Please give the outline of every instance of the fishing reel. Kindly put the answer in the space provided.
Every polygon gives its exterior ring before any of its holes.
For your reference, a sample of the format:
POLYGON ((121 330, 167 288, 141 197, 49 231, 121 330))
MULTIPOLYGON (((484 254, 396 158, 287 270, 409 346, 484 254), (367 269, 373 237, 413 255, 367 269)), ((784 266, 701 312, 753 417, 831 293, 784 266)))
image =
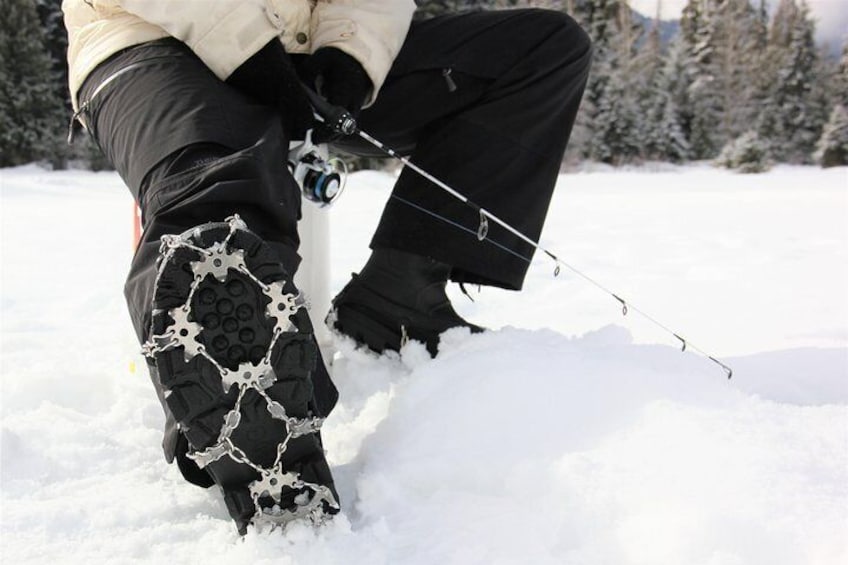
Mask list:
POLYGON ((324 208, 330 205, 341 195, 344 188, 347 174, 347 167, 345 162, 336 158, 329 158, 326 144, 316 145, 312 142, 312 130, 308 130, 302 143, 291 145, 288 155, 288 166, 291 173, 301 190, 302 196, 324 208))

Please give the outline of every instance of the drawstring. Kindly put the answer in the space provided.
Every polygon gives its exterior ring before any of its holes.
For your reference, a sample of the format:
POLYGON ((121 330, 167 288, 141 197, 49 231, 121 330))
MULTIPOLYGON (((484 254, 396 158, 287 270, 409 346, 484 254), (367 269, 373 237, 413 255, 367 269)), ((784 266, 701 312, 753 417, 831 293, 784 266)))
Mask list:
MULTIPOLYGON (((474 298, 471 295, 466 288, 464 281, 460 282, 458 282, 459 287, 461 291, 471 302, 475 302, 474 298)), ((477 284, 478 295, 481 291, 481 285, 477 284)))

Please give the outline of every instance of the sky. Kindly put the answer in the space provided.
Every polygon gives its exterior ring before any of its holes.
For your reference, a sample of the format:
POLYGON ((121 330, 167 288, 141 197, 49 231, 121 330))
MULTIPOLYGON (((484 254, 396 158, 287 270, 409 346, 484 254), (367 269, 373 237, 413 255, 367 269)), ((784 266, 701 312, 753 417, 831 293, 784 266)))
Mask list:
MULTIPOLYGON (((831 43, 841 44, 848 35, 848 0, 807 0, 814 16, 817 21, 817 39, 822 42, 827 41, 831 43)), ((687 0, 662 0, 662 19, 678 19, 687 0)), ((655 14, 657 5, 659 0, 630 0, 631 6, 644 15, 651 16, 655 14)), ((768 0, 771 5, 777 4, 777 0, 768 0)))

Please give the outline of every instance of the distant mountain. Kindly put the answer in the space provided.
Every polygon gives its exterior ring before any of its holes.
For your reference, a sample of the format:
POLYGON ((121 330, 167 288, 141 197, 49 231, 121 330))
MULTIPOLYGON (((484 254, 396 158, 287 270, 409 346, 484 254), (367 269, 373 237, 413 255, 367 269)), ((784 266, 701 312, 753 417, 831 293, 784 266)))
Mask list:
MULTIPOLYGON (((821 14, 813 14, 816 18, 816 42, 821 47, 826 47, 828 55, 835 57, 840 55, 843 42, 848 40, 848 33, 846 33, 844 25, 848 23, 848 11, 844 14, 837 14, 832 18, 824 20, 821 14)), ((680 20, 660 20, 660 35, 662 44, 666 45, 680 31, 680 20)), ((632 8, 633 20, 643 25, 646 30, 650 30, 653 25, 654 17, 646 16, 632 8)))
MULTIPOLYGON (((670 41, 680 30, 680 20, 659 20, 660 32, 660 37, 662 45, 667 45, 670 41)), ((646 31, 651 30, 654 25, 654 18, 646 16, 635 10, 631 10, 633 15, 633 20, 643 26, 646 31)))

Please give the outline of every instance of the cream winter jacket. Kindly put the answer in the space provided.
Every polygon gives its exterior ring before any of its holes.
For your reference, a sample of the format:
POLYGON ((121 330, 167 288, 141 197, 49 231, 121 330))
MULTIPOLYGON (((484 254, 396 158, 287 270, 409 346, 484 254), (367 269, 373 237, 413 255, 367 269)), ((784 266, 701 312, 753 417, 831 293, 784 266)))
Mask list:
POLYGON ((310 53, 322 47, 339 48, 357 59, 370 77, 374 87, 367 103, 373 102, 405 38, 415 7, 414 0, 64 0, 62 5, 68 36, 69 84, 74 106, 78 110, 77 93, 88 74, 100 63, 116 52, 130 46, 170 36, 183 41, 223 81, 240 65, 275 37, 279 37, 288 53, 310 53))

